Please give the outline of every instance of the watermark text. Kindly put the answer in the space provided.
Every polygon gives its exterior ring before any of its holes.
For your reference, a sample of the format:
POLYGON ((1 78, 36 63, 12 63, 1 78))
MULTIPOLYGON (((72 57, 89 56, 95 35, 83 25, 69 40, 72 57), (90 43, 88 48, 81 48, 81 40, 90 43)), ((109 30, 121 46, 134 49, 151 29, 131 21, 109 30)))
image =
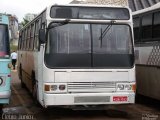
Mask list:
POLYGON ((142 120, 158 120, 158 116, 159 118, 158 114, 142 114, 142 120))
POLYGON ((2 114, 2 120, 34 120, 34 115, 32 114, 2 114))

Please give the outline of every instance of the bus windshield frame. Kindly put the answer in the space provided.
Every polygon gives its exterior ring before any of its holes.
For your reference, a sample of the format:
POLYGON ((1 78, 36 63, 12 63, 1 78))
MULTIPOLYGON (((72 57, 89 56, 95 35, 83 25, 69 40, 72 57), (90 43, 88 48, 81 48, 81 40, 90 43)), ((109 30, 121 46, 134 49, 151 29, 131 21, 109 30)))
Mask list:
POLYGON ((76 68, 80 69, 87 68, 118 68, 116 69, 132 68, 134 65, 134 58, 133 41, 132 37, 131 28, 128 24, 113 24, 111 25, 110 23, 106 24, 102 23, 67 23, 63 25, 58 26, 57 23, 53 22, 49 24, 47 35, 47 40, 44 60, 47 67, 48 67, 52 69, 61 68, 65 68, 69 69, 76 68), (110 26, 108 30, 106 31, 104 30, 109 26, 110 26), (68 45, 73 42, 73 45, 68 45), (83 42, 87 42, 88 43, 84 44, 83 43, 83 42), (123 36, 120 34, 123 32, 123 36), (56 26, 54 27, 49 27, 51 26, 56 26), (107 32, 105 34, 102 32, 107 32), (124 40, 125 38, 126 36, 126 41, 124 40), (57 39, 57 42, 54 40, 57 39), (103 35, 103 39, 102 37, 101 35, 103 35), (127 38, 128 36, 128 40, 127 42, 127 38), (76 44, 76 40, 78 41, 76 44), (117 40, 120 39, 121 41, 117 40), (114 37, 114 39, 111 38, 114 37))

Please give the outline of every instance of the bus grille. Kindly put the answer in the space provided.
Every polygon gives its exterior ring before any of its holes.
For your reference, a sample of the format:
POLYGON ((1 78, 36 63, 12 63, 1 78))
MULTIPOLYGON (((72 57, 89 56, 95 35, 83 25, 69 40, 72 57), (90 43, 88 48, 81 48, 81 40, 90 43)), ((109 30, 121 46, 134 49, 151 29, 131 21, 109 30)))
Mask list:
POLYGON ((73 83, 68 83, 68 92, 73 93, 87 93, 85 92, 89 93, 93 93, 94 91, 94 93, 99 92, 97 93, 104 92, 114 92, 116 89, 116 83, 114 82, 75 82, 73 83))

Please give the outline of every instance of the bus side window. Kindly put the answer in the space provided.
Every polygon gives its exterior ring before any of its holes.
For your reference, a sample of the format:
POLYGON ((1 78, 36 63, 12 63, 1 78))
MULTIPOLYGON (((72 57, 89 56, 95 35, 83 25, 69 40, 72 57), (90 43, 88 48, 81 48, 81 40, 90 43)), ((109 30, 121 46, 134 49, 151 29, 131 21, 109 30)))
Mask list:
POLYGON ((22 49, 21 48, 22 37, 21 32, 19 32, 19 36, 18 45, 18 50, 22 49))
POLYGON ((24 50, 28 49, 27 48, 27 27, 25 30, 25 39, 24 46, 24 50))
POLYGON ((32 24, 31 27, 31 32, 30 45, 29 46, 30 50, 33 50, 34 44, 34 34, 35 28, 35 24, 32 24))
POLYGON ((150 39, 148 38, 152 38, 152 14, 146 14, 148 15, 144 15, 142 18, 142 39, 146 41, 150 39))
POLYGON ((22 35, 21 42, 21 51, 23 48, 23 31, 21 31, 21 37, 22 35))
POLYGON ((160 11, 155 13, 154 12, 154 16, 153 29, 153 38, 160 38, 160 11))
POLYGON ((31 27, 29 26, 27 29, 27 39, 26 50, 29 50, 30 38, 30 31, 31 27))
POLYGON ((25 29, 23 32, 23 35, 22 39, 23 37, 22 42, 22 50, 26 49, 25 48, 25 29))
POLYGON ((34 38, 35 36, 34 41, 34 50, 37 50, 38 46, 37 47, 38 36, 39 24, 38 26, 39 20, 37 20, 35 24, 36 24, 35 30, 35 34, 34 38))

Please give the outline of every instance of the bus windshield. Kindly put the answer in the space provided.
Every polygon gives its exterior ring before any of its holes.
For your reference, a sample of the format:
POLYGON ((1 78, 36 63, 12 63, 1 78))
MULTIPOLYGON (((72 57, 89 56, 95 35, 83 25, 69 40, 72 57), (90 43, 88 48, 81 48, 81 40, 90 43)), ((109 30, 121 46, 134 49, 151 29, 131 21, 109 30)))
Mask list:
MULTIPOLYGON (((91 24, 70 23, 63 25, 54 27, 48 30, 48 37, 45 54, 45 62, 47 67, 54 68, 85 68, 97 67, 112 68, 127 68, 132 67, 134 62, 133 47, 130 27, 128 25, 106 24, 91 24), (107 28, 109 25, 109 29, 107 28)), ((52 24, 56 24, 54 23, 53 23, 49 25, 53 26, 52 24)))
POLYGON ((6 55, 9 55, 9 35, 7 25, 4 25, 0 24, 0 57, 2 57, 6 55))

